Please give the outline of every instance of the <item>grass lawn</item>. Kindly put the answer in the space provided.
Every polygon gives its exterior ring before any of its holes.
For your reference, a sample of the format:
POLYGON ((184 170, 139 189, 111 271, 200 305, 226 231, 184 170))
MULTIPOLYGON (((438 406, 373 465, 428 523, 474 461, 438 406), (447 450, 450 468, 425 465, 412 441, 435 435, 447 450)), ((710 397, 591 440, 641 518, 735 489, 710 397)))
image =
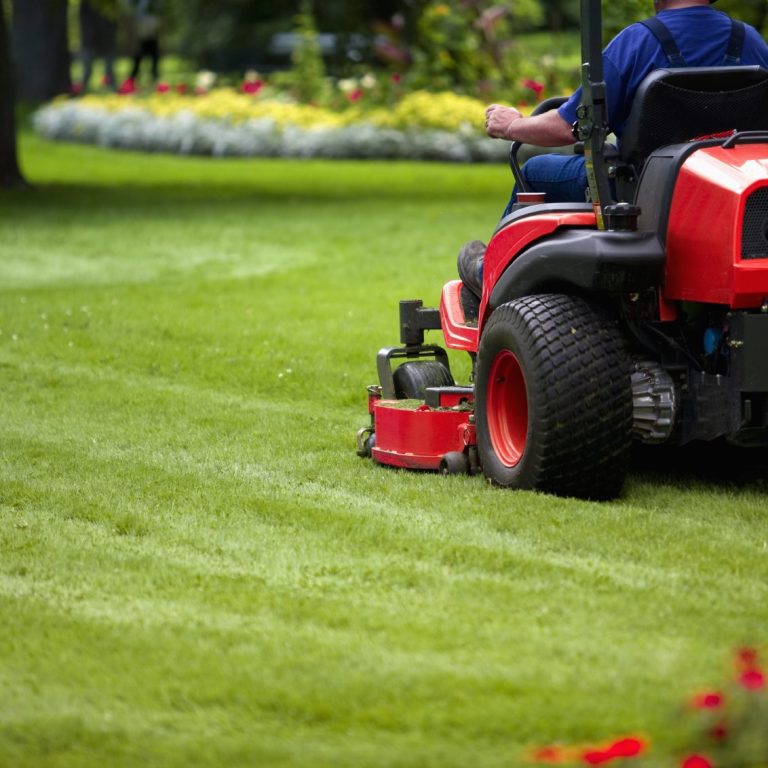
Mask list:
MULTIPOLYGON (((209 160, 148 156, 45 143, 26 135, 22 140, 23 164, 34 190, 0 194, 0 764, 14 768, 58 766, 484 766, 517 766, 528 745, 598 741, 625 733, 647 734, 661 755, 678 739, 676 708, 692 691, 720 684, 734 646, 768 640, 768 492, 765 453, 738 455, 720 448, 639 457, 621 500, 603 505, 493 489, 480 479, 391 471, 355 457, 354 432, 367 421, 365 386, 375 381, 375 352, 398 340, 397 299, 420 297, 433 304, 463 242, 491 232, 511 183, 505 168, 418 164, 209 160)), ((455 357, 458 376, 466 380, 468 361, 455 357)))

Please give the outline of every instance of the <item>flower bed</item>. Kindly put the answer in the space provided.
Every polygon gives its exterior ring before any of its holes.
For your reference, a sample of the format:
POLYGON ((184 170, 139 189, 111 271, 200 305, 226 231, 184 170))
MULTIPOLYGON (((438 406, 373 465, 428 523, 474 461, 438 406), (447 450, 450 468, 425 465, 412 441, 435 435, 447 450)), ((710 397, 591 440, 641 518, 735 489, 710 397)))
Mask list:
POLYGON ((477 100, 448 93, 434 94, 419 91, 405 96, 390 108, 362 108, 356 105, 337 110, 297 103, 224 88, 197 95, 180 94, 164 88, 150 96, 124 95, 88 96, 78 100, 58 100, 38 110, 33 117, 34 130, 46 138, 142 151, 221 156, 254 156, 397 159, 419 159, 464 162, 503 162, 509 145, 487 138, 482 131, 485 104, 477 100))

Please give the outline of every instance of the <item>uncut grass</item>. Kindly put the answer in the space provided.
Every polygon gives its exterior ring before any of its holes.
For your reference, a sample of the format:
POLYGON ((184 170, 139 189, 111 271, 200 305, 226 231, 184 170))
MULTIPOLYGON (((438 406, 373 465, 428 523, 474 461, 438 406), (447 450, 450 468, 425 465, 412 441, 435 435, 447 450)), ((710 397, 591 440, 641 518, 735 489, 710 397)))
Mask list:
MULTIPOLYGON (((433 304, 463 241, 490 233, 509 184, 504 168, 406 164, 196 160, 135 155, 44 143, 26 136, 23 157, 34 191, 0 195, 0 512, 0 764, 19 766, 104 764, 457 766, 518 764, 528 744, 592 741, 627 732, 648 733, 662 749, 675 740, 676 706, 693 690, 720 683, 732 646, 764 640, 768 606, 765 453, 741 455, 722 449, 639 455, 625 493, 615 504, 596 504, 491 489, 480 478, 449 478, 381 469, 354 456, 354 430, 366 423, 365 386, 375 379, 375 351, 397 341, 397 299, 418 296, 433 304)), ((466 378, 467 361, 454 358, 460 376, 466 378)))

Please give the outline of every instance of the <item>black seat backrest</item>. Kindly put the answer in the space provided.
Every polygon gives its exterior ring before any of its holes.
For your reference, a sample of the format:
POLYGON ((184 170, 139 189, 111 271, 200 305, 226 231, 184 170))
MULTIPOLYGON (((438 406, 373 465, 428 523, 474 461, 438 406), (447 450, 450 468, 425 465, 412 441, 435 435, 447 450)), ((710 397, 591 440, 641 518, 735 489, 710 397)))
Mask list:
POLYGON ((645 78, 637 90, 621 141, 620 152, 622 159, 638 169, 651 151, 667 145, 687 142, 695 138, 735 130, 768 130, 768 71, 758 66, 738 66, 710 68, 664 68, 653 71, 645 78))

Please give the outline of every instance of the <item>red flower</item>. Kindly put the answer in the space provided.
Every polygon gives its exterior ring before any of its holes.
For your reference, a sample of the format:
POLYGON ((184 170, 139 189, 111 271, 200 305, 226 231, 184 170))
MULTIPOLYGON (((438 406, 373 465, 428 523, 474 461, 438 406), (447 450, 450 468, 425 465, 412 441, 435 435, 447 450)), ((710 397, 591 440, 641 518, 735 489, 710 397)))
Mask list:
POLYGON ((737 655, 737 664, 742 668, 753 668, 757 666, 758 653, 756 649, 749 647, 745 647, 738 650, 737 655))
POLYGON ((716 709, 721 707, 724 701, 722 694, 718 692, 707 692, 696 695, 691 702, 691 706, 697 709, 716 709))
POLYGON ((765 675, 760 668, 752 668, 744 671, 739 678, 739 682, 744 689, 751 690, 758 690, 765 687, 765 675))
POLYGON ((246 80, 241 87, 242 92, 253 95, 258 94, 264 85, 263 80, 246 80))
POLYGON ((721 742, 726 740, 728 735, 728 730, 725 722, 720 722, 715 725, 711 728, 710 733, 711 738, 717 741, 721 742))
POLYGON ((350 92, 347 97, 350 102, 357 102, 362 98, 363 94, 363 90, 358 88, 350 92))
POLYGON ((175 87, 176 92, 181 95, 185 95, 188 91, 188 87, 187 85, 182 83, 183 84, 177 84, 175 87))
POLYGON ((400 74, 396 72, 391 75, 391 82, 396 85, 401 83, 401 79, 402 79, 400 74))
POLYGON ((523 81, 523 86, 531 90, 535 93, 537 99, 541 98, 544 88, 543 84, 529 78, 524 80, 523 81))
POLYGON ((136 84, 134 79, 130 78, 122 83, 118 90, 118 94, 124 95, 129 94, 135 93, 137 90, 136 84))
POLYGON ((559 747, 550 746, 537 749, 533 752, 530 758, 532 762, 551 764, 556 764, 566 762, 568 761, 567 754, 559 747))
POLYGON ((160 82, 156 87, 156 92, 161 93, 166 93, 170 91, 170 87, 168 83, 166 82, 160 82))
POLYGON ((623 738, 612 743, 605 748, 601 749, 588 750, 582 754, 582 758, 583 762, 593 765, 601 764, 616 759, 636 757, 644 751, 646 744, 642 740, 635 738, 623 738))
POLYGON ((697 754, 693 754, 685 758, 681 764, 681 768, 714 768, 713 764, 704 756, 697 754))

